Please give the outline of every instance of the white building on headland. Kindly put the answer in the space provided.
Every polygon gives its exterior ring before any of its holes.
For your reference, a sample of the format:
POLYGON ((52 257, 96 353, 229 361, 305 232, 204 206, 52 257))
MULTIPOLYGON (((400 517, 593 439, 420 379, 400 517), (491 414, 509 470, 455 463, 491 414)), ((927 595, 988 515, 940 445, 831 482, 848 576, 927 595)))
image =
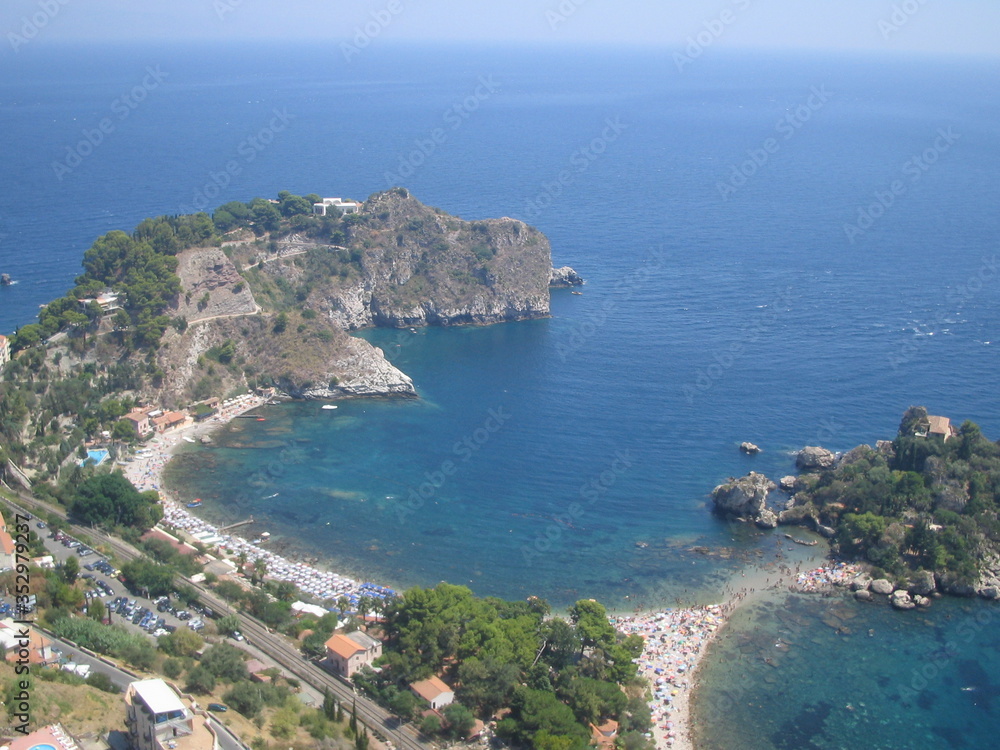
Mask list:
POLYGON ((340 198, 324 198, 321 203, 317 203, 313 204, 313 208, 314 214, 326 216, 327 208, 331 206, 338 208, 344 214, 358 213, 360 209, 361 204, 353 201, 344 201, 340 198))
POLYGON ((0 335, 0 369, 10 360, 10 343, 8 338, 4 335, 0 335))

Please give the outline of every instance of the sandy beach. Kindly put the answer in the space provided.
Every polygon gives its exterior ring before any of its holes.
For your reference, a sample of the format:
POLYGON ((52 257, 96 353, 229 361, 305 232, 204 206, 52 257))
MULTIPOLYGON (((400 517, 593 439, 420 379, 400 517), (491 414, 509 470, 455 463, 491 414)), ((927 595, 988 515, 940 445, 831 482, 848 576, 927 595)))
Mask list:
MULTIPOLYGON (((852 565, 809 567, 773 562, 766 565, 745 567, 724 586, 722 600, 714 604, 668 608, 656 611, 613 615, 610 622, 622 633, 642 635, 646 644, 637 664, 639 671, 650 681, 655 745, 661 750, 694 750, 691 720, 691 700, 697 684, 698 670, 711 642, 724 631, 731 614, 740 607, 780 588, 795 591, 818 591, 845 584, 859 572, 852 565)), ((196 442, 240 414, 262 406, 266 399, 248 394, 224 403, 218 414, 200 423, 191 422, 151 440, 134 460, 123 465, 125 475, 141 490, 159 490, 164 509, 164 526, 173 531, 185 532, 193 539, 219 539, 213 543, 234 557, 243 551, 251 562, 259 558, 267 563, 268 577, 292 582, 319 601, 331 601, 345 595, 354 604, 361 595, 385 596, 394 593, 390 588, 360 581, 285 558, 236 535, 221 533, 213 525, 193 515, 162 486, 162 471, 181 442, 196 442)))

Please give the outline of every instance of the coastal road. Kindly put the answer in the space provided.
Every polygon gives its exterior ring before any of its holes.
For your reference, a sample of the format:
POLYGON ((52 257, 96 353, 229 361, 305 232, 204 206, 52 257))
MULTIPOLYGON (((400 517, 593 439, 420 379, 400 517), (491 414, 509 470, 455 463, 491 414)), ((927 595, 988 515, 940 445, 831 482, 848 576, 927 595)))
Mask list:
MULTIPOLYGON (((390 741, 398 750, 427 750, 437 746, 422 738, 411 723, 401 725, 396 717, 365 696, 356 692, 352 684, 332 674, 308 659, 285 637, 276 633, 252 616, 236 612, 240 619, 242 633, 255 645, 263 650, 280 666, 321 693, 328 689, 344 706, 349 707, 356 702, 358 720, 390 741)), ((141 553, 132 546, 97 529, 70 524, 67 531, 92 537, 95 543, 104 544, 123 560, 130 560, 140 557, 141 553)), ((221 613, 233 612, 234 608, 207 588, 178 576, 178 582, 192 587, 199 592, 202 603, 221 613)), ((8 501, 12 505, 32 513, 48 512, 66 520, 66 512, 18 492, 16 503, 8 501)))

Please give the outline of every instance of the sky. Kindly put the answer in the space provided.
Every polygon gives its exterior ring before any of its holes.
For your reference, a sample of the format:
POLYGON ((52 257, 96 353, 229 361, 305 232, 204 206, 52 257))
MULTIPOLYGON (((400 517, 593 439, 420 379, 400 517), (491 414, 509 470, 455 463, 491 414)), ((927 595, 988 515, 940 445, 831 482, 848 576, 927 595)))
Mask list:
POLYGON ((1000 0, 0 0, 0 31, 8 42, 1 49, 18 52, 18 37, 54 43, 69 41, 115 42, 133 40, 328 40, 334 43, 362 43, 373 38, 436 42, 525 42, 535 44, 611 43, 681 48, 700 41, 721 47, 790 50, 896 51, 941 54, 1000 55, 1000 0))

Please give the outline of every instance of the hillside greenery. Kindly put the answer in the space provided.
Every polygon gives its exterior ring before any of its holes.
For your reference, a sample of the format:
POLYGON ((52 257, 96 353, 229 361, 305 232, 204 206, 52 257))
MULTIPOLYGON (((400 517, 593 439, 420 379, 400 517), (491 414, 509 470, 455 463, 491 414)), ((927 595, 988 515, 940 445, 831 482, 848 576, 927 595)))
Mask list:
POLYGON ((584 750, 591 742, 591 726, 612 719, 619 721, 622 740, 627 747, 645 747, 650 718, 644 681, 637 677, 634 661, 642 652, 642 640, 637 636, 622 637, 610 624, 604 607, 591 599, 577 602, 570 610, 568 620, 551 616, 547 602, 534 598, 521 603, 474 596, 468 588, 443 583, 432 589, 413 588, 387 606, 385 617, 386 645, 378 673, 367 668, 355 675, 356 684, 405 719, 416 717, 421 706, 407 687, 414 681, 442 674, 456 689, 456 703, 445 710, 443 723, 437 716, 421 727, 454 738, 464 736, 475 716, 487 721, 506 708, 497 725, 498 735, 514 744, 544 750, 584 750))
POLYGON ((836 530, 835 542, 841 554, 856 559, 865 559, 892 577, 903 578, 919 570, 927 570, 968 585, 976 583, 983 561, 1000 547, 1000 446, 984 437, 976 424, 967 420, 954 436, 947 440, 935 435, 927 435, 927 411, 922 407, 912 407, 905 413, 891 451, 876 451, 864 445, 849 452, 834 468, 807 479, 807 487, 796 492, 797 510, 816 516, 836 530))

